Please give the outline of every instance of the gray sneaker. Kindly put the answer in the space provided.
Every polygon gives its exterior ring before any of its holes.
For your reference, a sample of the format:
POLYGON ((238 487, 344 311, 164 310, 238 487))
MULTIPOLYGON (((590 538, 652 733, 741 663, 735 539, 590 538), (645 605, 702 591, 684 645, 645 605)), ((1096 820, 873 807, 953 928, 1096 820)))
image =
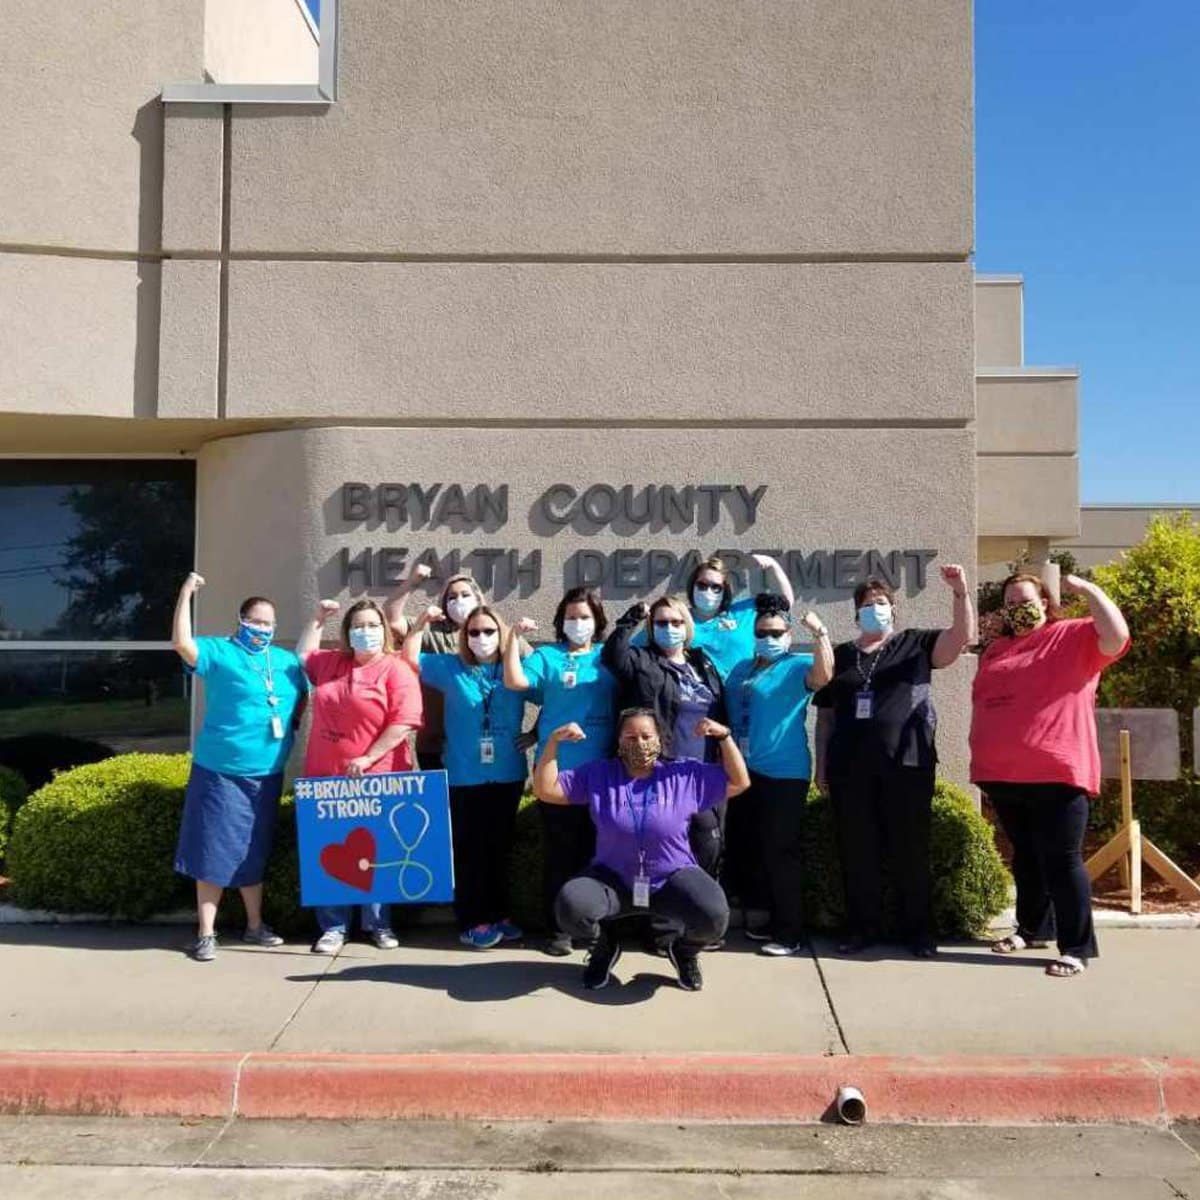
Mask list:
POLYGON ((265 948, 272 948, 283 944, 283 938, 278 935, 264 922, 255 929, 246 928, 242 938, 243 942, 265 948))
POLYGON ((311 952, 316 954, 335 955, 343 948, 345 941, 345 934, 336 930, 330 930, 323 933, 311 947, 311 952))
POLYGON ((369 939, 376 948, 382 950, 392 950, 398 948, 399 941, 391 929, 373 929, 368 934, 369 939))
POLYGON ((198 962, 212 962, 216 956, 217 941, 215 935, 201 935, 188 947, 188 955, 198 962))

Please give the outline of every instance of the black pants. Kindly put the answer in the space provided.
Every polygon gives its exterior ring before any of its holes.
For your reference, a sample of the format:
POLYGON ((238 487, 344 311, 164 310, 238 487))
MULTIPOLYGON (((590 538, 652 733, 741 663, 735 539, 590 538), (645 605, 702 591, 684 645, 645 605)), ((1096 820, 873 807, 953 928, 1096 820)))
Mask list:
POLYGON ((449 798, 452 822, 455 881, 455 915, 461 931, 482 924, 490 924, 509 916, 508 881, 509 860, 516 815, 523 789, 523 781, 516 781, 449 788, 449 798))
MULTIPOLYGON (((708 873, 697 867, 685 867, 675 872, 656 890, 651 892, 649 911, 656 924, 668 927, 683 953, 695 954, 724 934, 730 911, 721 887, 708 873)), ((620 918, 648 911, 633 908, 631 890, 616 875, 598 865, 568 881, 558 895, 555 913, 558 927, 576 939, 595 940, 602 932, 613 937, 612 923, 620 918)))
POLYGON ((719 877, 724 846, 726 803, 722 802, 713 808, 696 813, 689 822, 689 843, 698 865, 715 879, 719 877))
POLYGON ((732 802, 727 816, 726 867, 727 893, 739 896, 744 908, 766 910, 771 914, 770 932, 776 940, 792 946, 803 940, 803 827, 805 802, 809 788, 808 779, 777 779, 751 772, 751 787, 732 802))
POLYGON ((544 897, 547 926, 552 932, 555 928, 555 904, 558 894, 567 881, 585 869, 595 853, 595 830, 589 807, 585 805, 562 805, 540 804, 539 808, 543 827, 545 849, 543 865, 544 897))
POLYGON ((845 890, 849 934, 876 941, 883 931, 883 872, 889 867, 895 893, 898 937, 911 946, 926 946, 933 943, 929 847, 934 768, 906 767, 877 757, 848 762, 844 769, 830 774, 829 790, 834 809, 845 890))
POLYGON ((1081 854, 1089 813, 1088 794, 1070 785, 987 783, 979 785, 992 803, 1002 827, 1013 846, 1013 873, 1016 884, 1017 933, 1027 940, 1056 940, 1060 953, 1086 960, 1098 954, 1091 904, 1091 885, 1081 854))

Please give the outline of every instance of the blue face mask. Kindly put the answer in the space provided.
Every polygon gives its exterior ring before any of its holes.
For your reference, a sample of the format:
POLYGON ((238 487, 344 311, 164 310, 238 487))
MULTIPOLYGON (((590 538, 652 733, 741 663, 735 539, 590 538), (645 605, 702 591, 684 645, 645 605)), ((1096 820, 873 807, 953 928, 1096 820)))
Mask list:
POLYGON ((790 638, 785 634, 766 636, 756 636, 754 642, 756 656, 768 660, 775 660, 787 654, 789 649, 790 638))
POLYGON ((235 641, 246 650, 251 653, 262 653, 270 646, 274 636, 274 629, 264 629, 251 625, 244 621, 240 621, 238 630, 235 636, 235 641))
POLYGON ((686 628, 682 625, 678 626, 666 625, 662 626, 655 624, 653 628, 653 635, 655 643, 663 649, 674 649, 684 644, 687 636, 686 628))
POLYGON ((382 649, 384 642, 383 628, 376 626, 360 626, 349 630, 348 638, 351 648, 357 652, 372 653, 382 649))
POLYGON ((859 608, 857 613, 859 624, 863 631, 869 633, 885 633, 892 627, 893 617, 891 606, 885 602, 878 602, 859 608))
POLYGON ((698 585, 693 587, 692 598, 694 607, 705 615, 710 615, 720 608, 724 596, 723 589, 707 590, 698 585))

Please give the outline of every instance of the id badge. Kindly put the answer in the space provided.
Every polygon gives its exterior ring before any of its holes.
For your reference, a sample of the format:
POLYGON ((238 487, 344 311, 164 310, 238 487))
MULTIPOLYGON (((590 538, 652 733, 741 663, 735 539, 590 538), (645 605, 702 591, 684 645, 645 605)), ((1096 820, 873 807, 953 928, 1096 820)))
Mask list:
POLYGON ((495 758, 495 743, 494 738, 490 737, 481 737, 479 743, 480 763, 486 765, 494 764, 495 758))
POLYGON ((577 681, 577 672, 572 669, 563 672, 561 679, 563 687, 567 689, 572 689, 576 687, 577 681))
POLYGON ((856 693, 856 719, 861 720, 868 720, 872 718, 873 714, 873 692, 869 691, 864 691, 856 693))
POLYGON ((282 720, 277 714, 272 714, 270 721, 272 736, 277 740, 281 740, 284 736, 284 730, 282 720))
POLYGON ((650 901, 650 878, 642 872, 634 877, 632 892, 632 903, 634 908, 648 908, 650 901))

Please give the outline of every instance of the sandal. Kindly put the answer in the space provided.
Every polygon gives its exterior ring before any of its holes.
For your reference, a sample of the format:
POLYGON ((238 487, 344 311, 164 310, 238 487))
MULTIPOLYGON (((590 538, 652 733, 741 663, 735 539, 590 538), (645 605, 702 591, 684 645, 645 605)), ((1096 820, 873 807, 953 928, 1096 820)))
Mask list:
POLYGON ((1006 955, 1018 952, 1025 949, 1045 949, 1049 943, 1043 940, 1027 939, 1015 932, 993 943, 991 948, 994 953, 1006 955))
POLYGON ((1045 973, 1051 977, 1060 978, 1072 977, 1083 973, 1086 964, 1080 959, 1068 955, 1064 955, 1046 965, 1045 973))

